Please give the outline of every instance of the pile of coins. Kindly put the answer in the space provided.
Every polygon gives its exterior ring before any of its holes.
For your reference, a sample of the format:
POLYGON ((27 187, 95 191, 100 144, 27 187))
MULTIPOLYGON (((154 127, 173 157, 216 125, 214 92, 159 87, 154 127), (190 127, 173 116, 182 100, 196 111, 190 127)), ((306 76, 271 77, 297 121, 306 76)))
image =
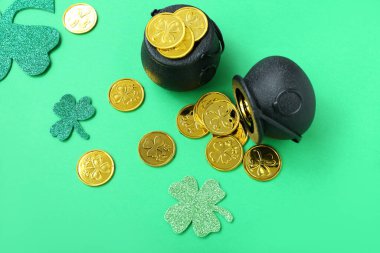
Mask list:
POLYGON ((247 133, 241 121, 237 108, 226 95, 218 92, 211 92, 202 96, 195 105, 188 105, 181 109, 177 116, 177 126, 181 134, 189 138, 200 138, 210 133, 213 135, 206 148, 206 157, 211 166, 220 171, 230 171, 236 168, 243 162, 245 170, 252 178, 262 181, 270 180, 276 176, 280 170, 281 166, 281 161, 277 152, 271 147, 264 145, 258 145, 251 148, 244 154, 243 147, 246 143, 248 139, 247 133))
POLYGON ((157 14, 149 21, 146 27, 145 35, 150 44, 155 47, 162 56, 172 59, 179 59, 188 55, 193 49, 198 41, 199 41, 204 37, 208 30, 208 17, 200 10, 193 7, 183 7, 173 13, 165 12, 157 14))

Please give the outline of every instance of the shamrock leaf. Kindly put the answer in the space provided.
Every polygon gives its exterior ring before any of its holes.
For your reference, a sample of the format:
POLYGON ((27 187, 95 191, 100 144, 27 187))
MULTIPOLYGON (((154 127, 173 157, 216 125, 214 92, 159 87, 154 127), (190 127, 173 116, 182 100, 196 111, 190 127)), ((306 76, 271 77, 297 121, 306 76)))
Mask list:
POLYGON ((21 69, 29 75, 37 75, 41 74, 47 69, 50 64, 49 52, 58 45, 60 37, 59 32, 54 28, 43 26, 13 24, 13 22, 16 15, 19 11, 29 8, 36 8, 45 10, 50 12, 54 12, 54 0, 15 0, 15 2, 10 6, 6 10, 2 16, 0 12, 0 80, 4 79, 10 70, 13 59, 21 68, 21 69))
POLYGON ((55 114, 62 119, 57 122, 51 127, 50 132, 53 137, 57 137, 60 141, 64 141, 69 137, 74 129, 76 130, 81 137, 88 140, 90 136, 86 133, 78 121, 83 121, 88 119, 92 117, 95 113, 95 108, 92 106, 90 97, 84 97, 80 99, 77 104, 75 99, 72 95, 68 94, 63 96, 59 102, 55 104, 53 110, 55 114))
POLYGON ((193 229, 196 235, 200 237, 206 237, 209 233, 220 231, 221 226, 220 222, 213 212, 217 212, 224 217, 228 222, 232 222, 233 218, 232 214, 227 210, 216 205, 225 197, 224 191, 220 188, 219 183, 215 180, 207 180, 199 191, 198 188, 198 184, 194 178, 187 176, 182 181, 172 184, 169 189, 170 194, 179 201, 178 203, 168 209, 165 214, 165 219, 171 226, 175 233, 181 233, 185 231, 192 222, 193 226, 193 229))

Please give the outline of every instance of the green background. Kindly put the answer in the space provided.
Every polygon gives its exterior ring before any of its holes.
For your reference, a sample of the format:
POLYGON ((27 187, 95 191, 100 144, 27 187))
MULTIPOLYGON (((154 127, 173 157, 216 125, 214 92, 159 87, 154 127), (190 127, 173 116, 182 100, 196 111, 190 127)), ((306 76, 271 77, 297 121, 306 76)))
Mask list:
MULTIPOLYGON (((152 10, 176 3, 171 1, 88 0, 96 8, 99 18, 97 27, 90 33, 80 36, 69 33, 62 25, 62 13, 75 1, 59 0, 56 4, 56 14, 35 10, 25 11, 17 15, 15 22, 25 24, 44 24, 57 28, 61 34, 61 46, 51 54, 52 66, 45 75, 29 78, 15 63, 7 78, 0 85, 0 252, 183 252, 347 252, 380 252, 380 159, 379 150, 380 35, 379 0, 351 1, 347 0, 293 1, 267 0, 225 1, 192 1, 186 2, 204 10, 221 28, 227 45, 217 75, 210 83, 195 91, 180 93, 164 90, 153 83, 144 73, 140 59, 140 47, 143 37, 143 31, 152 10), (287 56, 299 64, 309 76, 314 86, 317 99, 317 110, 314 123, 298 145, 289 141, 264 140, 279 151, 283 160, 283 169, 276 179, 264 183, 253 180, 246 175, 242 166, 229 173, 218 172, 208 165, 204 153, 209 136, 199 140, 187 139, 178 132, 175 122, 177 111, 187 104, 195 102, 203 94, 209 91, 222 91, 232 97, 231 79, 234 74, 244 75, 258 60, 271 55, 287 56), (197 238, 191 228, 181 235, 175 235, 163 218, 165 210, 176 202, 167 192, 169 185, 188 175, 194 176, 200 184, 211 178, 217 179, 228 196, 219 204, 234 213, 235 219, 231 225, 221 218, 222 231, 204 238, 197 238), (53 104, 69 92, 77 98, 90 95, 97 110, 96 117, 81 124, 91 136, 90 141, 82 140, 76 132, 67 142, 62 143, 49 134, 50 126, 58 120, 52 111, 53 104), (117 166, 113 179, 104 186, 93 189, 80 182, 76 174, 76 164, 81 155, 90 149, 104 149, 112 155, 117 166), (167 131, 177 143, 177 156, 168 166, 161 168, 148 167, 139 159, 137 145, 142 135, 153 130, 167 131), (143 84, 146 92, 145 102, 137 111, 123 114, 110 106, 106 95, 112 82, 126 77, 135 78, 143 84)), ((4 10, 13 0, 0 0, 0 10, 4 10)), ((253 145, 250 140, 245 149, 253 145)))

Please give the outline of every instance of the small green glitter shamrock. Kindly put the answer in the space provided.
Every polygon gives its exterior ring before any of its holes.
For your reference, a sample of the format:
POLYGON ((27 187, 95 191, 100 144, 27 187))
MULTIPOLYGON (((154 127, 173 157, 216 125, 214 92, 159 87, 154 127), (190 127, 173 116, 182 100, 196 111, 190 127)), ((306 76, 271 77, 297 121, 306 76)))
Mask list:
POLYGON ((57 137, 60 141, 64 141, 69 137, 74 129, 76 130, 81 137, 88 140, 90 136, 86 133, 79 122, 89 119, 95 114, 95 108, 92 106, 90 97, 84 97, 80 99, 77 104, 74 97, 70 94, 66 94, 61 98, 60 102, 55 104, 53 110, 55 114, 62 119, 57 122, 51 127, 50 132, 53 137, 57 137))
POLYGON ((23 71, 32 76, 42 74, 47 69, 50 64, 50 59, 48 53, 59 44, 60 37, 59 32, 55 29, 47 26, 15 24, 14 19, 17 13, 25 9, 32 8, 40 9, 51 12, 54 12, 54 0, 15 0, 4 12, 2 15, 0 12, 0 80, 4 79, 10 71, 13 59, 20 67, 23 71))
POLYGON ((219 232, 221 227, 220 222, 214 213, 217 212, 225 218, 229 222, 233 222, 233 216, 229 211, 216 205, 219 202, 225 197, 225 192, 220 188, 219 183, 215 180, 207 180, 199 191, 197 181, 193 177, 187 176, 182 181, 172 184, 169 189, 170 194, 179 201, 179 202, 168 209, 165 214, 165 219, 171 226, 175 233, 183 233, 189 226, 192 222, 195 234, 200 237, 204 237, 213 232, 219 232))

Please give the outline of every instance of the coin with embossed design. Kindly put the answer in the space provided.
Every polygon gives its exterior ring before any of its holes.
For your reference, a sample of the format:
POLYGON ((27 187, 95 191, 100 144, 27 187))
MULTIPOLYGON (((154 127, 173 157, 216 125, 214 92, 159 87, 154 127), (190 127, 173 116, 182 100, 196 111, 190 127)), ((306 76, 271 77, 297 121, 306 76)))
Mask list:
POLYGON ((183 41, 185 34, 185 26, 182 20, 176 16, 171 13, 159 13, 154 16, 147 24, 145 34, 147 39, 154 47, 162 49, 167 49, 172 48, 176 46, 183 41))
POLYGON ((144 99, 144 90, 141 84, 137 81, 133 79, 122 79, 115 82, 111 87, 108 94, 109 100, 112 106, 116 109, 120 111, 131 111, 137 109, 142 103, 144 99))
POLYGON ((203 119, 203 115, 206 110, 206 108, 214 102, 220 100, 225 100, 229 101, 229 98, 225 95, 219 92, 211 92, 204 94, 197 102, 194 107, 194 115, 195 119, 204 124, 203 119))
POLYGON ((262 181, 267 181, 272 179, 277 176, 281 168, 281 163, 282 165, 281 159, 279 155, 274 148, 266 145, 256 145, 251 148, 245 153, 244 158, 244 162, 243 160, 245 170, 249 176, 257 180, 262 181))
POLYGON ((235 137, 231 136, 219 136, 217 137, 213 137, 206 147, 206 155, 207 159, 211 166, 218 170, 223 171, 229 171, 234 169, 239 166, 242 161, 243 157, 243 149, 241 144, 235 137))
POLYGON ((193 112, 194 105, 188 105, 186 106, 180 110, 177 116, 177 126, 180 132, 185 136, 191 138, 200 138, 208 134, 209 133, 208 131, 201 123, 194 119, 194 110, 193 112))
POLYGON ((247 143, 248 139, 248 135, 246 130, 242 124, 240 121, 239 124, 237 128, 231 135, 238 139, 240 143, 244 146, 247 143))
POLYGON ((188 27, 193 31, 194 35, 195 41, 198 41, 203 38, 206 33, 207 33, 208 27, 208 20, 206 15, 200 10, 196 8, 192 7, 183 7, 174 12, 174 16, 175 15, 181 18, 181 19, 185 24, 188 27))
POLYGON ((229 135, 235 131, 238 126, 240 122, 240 117, 238 112, 236 108, 230 101, 223 100, 215 101, 208 106, 203 114, 203 122, 205 126, 212 134, 217 135, 226 136, 224 135, 229 135))
POLYGON ((194 46, 194 36, 192 30, 187 27, 185 27, 185 36, 182 42, 179 43, 176 47, 168 49, 157 49, 160 54, 167 58, 173 59, 177 59, 185 57, 185 56, 191 52, 194 46))
POLYGON ((77 34, 81 34, 86 33, 92 30, 95 26, 97 22, 97 14, 94 8, 87 4, 83 3, 79 3, 71 6, 66 10, 63 16, 63 23, 66 29, 71 32, 77 34))
POLYGON ((114 163, 112 158, 107 152, 100 150, 93 150, 86 153, 82 156, 78 162, 77 167, 77 173, 81 181, 85 184, 91 186, 99 186, 104 184, 108 182, 112 177, 114 173, 114 163))
POLYGON ((143 136, 139 143, 138 147, 138 151, 141 158, 145 163, 153 167, 157 167, 165 165, 171 161, 174 157, 176 149, 174 141, 167 133, 162 132, 158 131, 154 131, 143 136))

